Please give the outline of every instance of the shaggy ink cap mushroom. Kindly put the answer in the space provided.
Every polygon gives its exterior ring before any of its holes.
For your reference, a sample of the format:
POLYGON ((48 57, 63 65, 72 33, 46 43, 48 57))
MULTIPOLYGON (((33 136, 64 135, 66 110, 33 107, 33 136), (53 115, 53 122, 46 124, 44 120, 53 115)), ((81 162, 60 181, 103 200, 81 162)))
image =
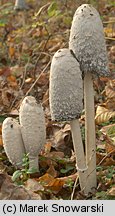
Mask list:
MULTIPOLYGON (((19 117, 21 128, 22 135, 26 151, 29 155, 29 157, 32 161, 33 159, 33 165, 37 166, 38 160, 38 155, 41 149, 44 145, 46 141, 46 134, 45 123, 45 119, 43 109, 41 104, 38 104, 35 98, 31 96, 26 96, 28 97, 25 97, 21 104, 19 113, 19 117), (34 163, 35 161, 36 158, 36 163, 34 163)), ((32 164, 31 161, 30 163, 32 164)))
POLYGON ((25 153, 25 150, 21 134, 20 126, 16 120, 10 117, 8 117, 3 121, 2 130, 3 146, 7 156, 9 160, 14 166, 21 167, 22 163, 22 160, 25 153))
POLYGON ((82 100, 83 98, 83 94, 82 79, 78 61, 73 56, 70 50, 65 48, 57 51, 54 56, 52 60, 51 66, 50 77, 50 83, 49 92, 51 116, 52 120, 59 121, 70 121, 74 119, 78 119, 80 116, 81 112, 83 108, 82 100))
POLYGON ((80 67, 81 71, 85 73, 89 72, 93 73, 98 76, 108 76, 109 74, 108 63, 108 59, 107 54, 105 41, 103 29, 103 25, 98 12, 97 11, 92 5, 88 4, 84 4, 79 7, 78 8, 75 13, 73 19, 70 33, 69 48, 72 49, 80 63, 80 67))
POLYGON ((27 10, 30 8, 26 5, 25 0, 16 0, 15 3, 14 10, 21 10, 19 11, 27 10))
POLYGON ((74 55, 69 49, 59 49, 55 54, 52 60, 51 66, 50 77, 50 83, 49 92, 50 104, 51 116, 52 120, 59 121, 70 121, 70 125, 71 129, 73 144, 76 157, 76 167, 78 172, 80 185, 82 191, 83 191, 87 194, 88 189, 87 186, 87 169, 85 159, 83 146, 80 129, 79 121, 79 117, 83 108, 83 106, 82 101, 83 97, 82 74, 79 67, 79 64, 74 55))

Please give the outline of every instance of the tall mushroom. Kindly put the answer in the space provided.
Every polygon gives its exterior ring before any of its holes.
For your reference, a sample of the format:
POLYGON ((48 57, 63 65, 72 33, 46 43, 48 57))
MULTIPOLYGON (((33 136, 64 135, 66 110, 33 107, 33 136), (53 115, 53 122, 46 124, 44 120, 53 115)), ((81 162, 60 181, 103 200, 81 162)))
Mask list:
POLYGON ((77 61, 73 56, 69 49, 59 49, 55 54, 52 60, 51 66, 50 77, 49 97, 50 101, 51 118, 55 121, 70 121, 74 148, 76 157, 76 163, 77 169, 79 173, 79 179, 81 188, 86 194, 88 189, 87 180, 87 169, 85 161, 83 146, 80 132, 79 119, 83 106, 82 102, 83 96, 83 92, 82 81, 81 72, 79 67, 79 63, 77 61))
POLYGON ((41 149, 45 143, 46 139, 45 120, 43 109, 41 105, 42 104, 38 104, 35 98, 31 96, 26 96, 28 97, 25 97, 21 104, 19 113, 19 117, 21 128, 22 135, 26 151, 29 155, 29 167, 32 168, 32 167, 36 168, 37 171, 39 171, 38 160, 38 155, 41 149))
POLYGON ((2 133, 3 143, 4 149, 9 160, 13 165, 20 168, 22 164, 22 160, 25 153, 25 150, 21 134, 20 126, 16 120, 10 117, 9 117, 5 119, 2 126, 2 133))
POLYGON ((84 92, 85 114, 85 128, 86 134, 85 132, 86 140, 86 159, 88 167, 89 174, 88 179, 89 185, 90 183, 91 189, 96 186, 96 154, 95 131, 95 124, 94 117, 95 113, 94 106, 94 100, 93 81, 92 79, 93 75, 100 76, 107 76, 109 75, 108 68, 108 61, 105 42, 102 22, 100 18, 99 14, 95 8, 94 8, 89 4, 82 4, 76 11, 73 18, 70 34, 69 48, 73 51, 80 64, 80 68, 84 76, 84 92))

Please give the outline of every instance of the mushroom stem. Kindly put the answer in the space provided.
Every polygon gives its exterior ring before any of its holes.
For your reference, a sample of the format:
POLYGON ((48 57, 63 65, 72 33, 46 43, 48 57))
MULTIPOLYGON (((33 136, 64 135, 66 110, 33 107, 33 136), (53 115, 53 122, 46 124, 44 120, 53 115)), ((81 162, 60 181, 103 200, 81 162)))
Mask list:
POLYGON ((36 170, 37 173, 39 170, 38 157, 39 156, 35 157, 29 156, 29 169, 35 168, 36 170))
POLYGON ((87 184, 87 168, 85 160, 83 145, 81 135, 79 123, 79 121, 77 118, 76 120, 72 120, 70 123, 72 135, 73 142, 75 154, 76 154, 76 165, 79 175, 79 180, 81 189, 86 195, 89 191, 89 184, 87 184))
POLYGON ((92 188, 96 188, 97 183, 96 178, 96 144, 95 139, 95 122, 94 118, 95 114, 94 105, 94 95, 93 84, 92 77, 91 73, 86 73, 86 74, 84 78, 84 97, 85 115, 85 136, 86 154, 86 163, 88 167, 88 183, 90 186, 90 192, 92 188))

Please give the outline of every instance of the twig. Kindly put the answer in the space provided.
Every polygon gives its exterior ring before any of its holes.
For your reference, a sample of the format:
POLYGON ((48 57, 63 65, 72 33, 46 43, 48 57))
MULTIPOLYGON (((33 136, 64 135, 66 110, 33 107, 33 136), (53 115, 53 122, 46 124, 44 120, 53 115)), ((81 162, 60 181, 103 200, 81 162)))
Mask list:
POLYGON ((107 37, 105 37, 106 40, 110 40, 115 41, 115 38, 107 37))
POLYGON ((48 67, 50 65, 51 61, 48 62, 48 63, 41 73, 32 85, 28 91, 27 91, 25 96, 27 96, 31 91, 34 87, 40 78, 41 76, 45 71, 48 67))
POLYGON ((76 187, 78 180, 79 177, 77 175, 74 185, 73 190, 71 196, 71 200, 73 200, 74 195, 76 187))
POLYGON ((98 164, 97 166, 100 166, 103 162, 109 155, 115 151, 115 150, 113 150, 107 154, 98 164))

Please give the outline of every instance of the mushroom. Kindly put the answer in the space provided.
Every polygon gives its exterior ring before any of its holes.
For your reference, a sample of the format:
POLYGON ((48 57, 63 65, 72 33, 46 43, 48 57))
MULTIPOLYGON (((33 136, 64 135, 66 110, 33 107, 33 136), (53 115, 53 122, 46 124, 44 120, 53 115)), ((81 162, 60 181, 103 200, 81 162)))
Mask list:
POLYGON ((28 7, 25 2, 24 0, 16 0, 15 3, 14 9, 17 10, 27 10, 28 8, 28 7))
POLYGON ((25 153, 25 150, 21 134, 20 126, 16 120, 10 117, 7 117, 3 122, 2 129, 2 133, 3 143, 4 149, 9 160, 13 165, 20 168, 22 164, 22 160, 25 153))
POLYGON ((87 170, 84 153, 79 123, 79 119, 83 106, 82 102, 83 94, 82 80, 81 73, 79 66, 79 64, 75 58, 73 56, 69 49, 59 49, 55 54, 52 60, 51 66, 50 77, 49 95, 50 105, 51 116, 52 120, 57 121, 70 121, 73 142, 75 154, 76 156, 76 163, 77 169, 79 173, 79 178, 81 189, 85 192, 83 193, 87 193, 87 170))
POLYGON ((26 12, 29 8, 26 4, 24 0, 16 0, 15 3, 14 10, 19 11, 18 15, 19 13, 19 19, 20 17, 19 21, 20 19, 20 24, 24 27, 25 27, 27 18, 26 16, 26 12))
POLYGON ((33 168, 33 167, 37 170, 35 171, 39 171, 38 160, 38 155, 41 149, 45 143, 46 141, 46 140, 45 119, 43 109, 41 105, 42 104, 37 104, 37 102, 35 98, 31 96, 26 96, 28 97, 25 97, 21 104, 19 112, 19 117, 21 128, 22 135, 26 151, 29 157, 29 168, 33 168))
POLYGON ((108 61, 105 42, 102 22, 100 18, 99 14, 95 8, 89 4, 83 4, 77 9, 73 18, 70 34, 69 47, 74 53, 79 62, 81 71, 82 71, 84 78, 84 92, 85 114, 85 125, 86 147, 86 161, 89 168, 88 169, 88 181, 90 185, 90 190, 97 185, 96 176, 96 154, 95 131, 95 122, 94 118, 95 114, 94 105, 94 98, 93 83, 93 79, 92 81, 93 76, 107 76, 109 75, 108 66, 108 61))

